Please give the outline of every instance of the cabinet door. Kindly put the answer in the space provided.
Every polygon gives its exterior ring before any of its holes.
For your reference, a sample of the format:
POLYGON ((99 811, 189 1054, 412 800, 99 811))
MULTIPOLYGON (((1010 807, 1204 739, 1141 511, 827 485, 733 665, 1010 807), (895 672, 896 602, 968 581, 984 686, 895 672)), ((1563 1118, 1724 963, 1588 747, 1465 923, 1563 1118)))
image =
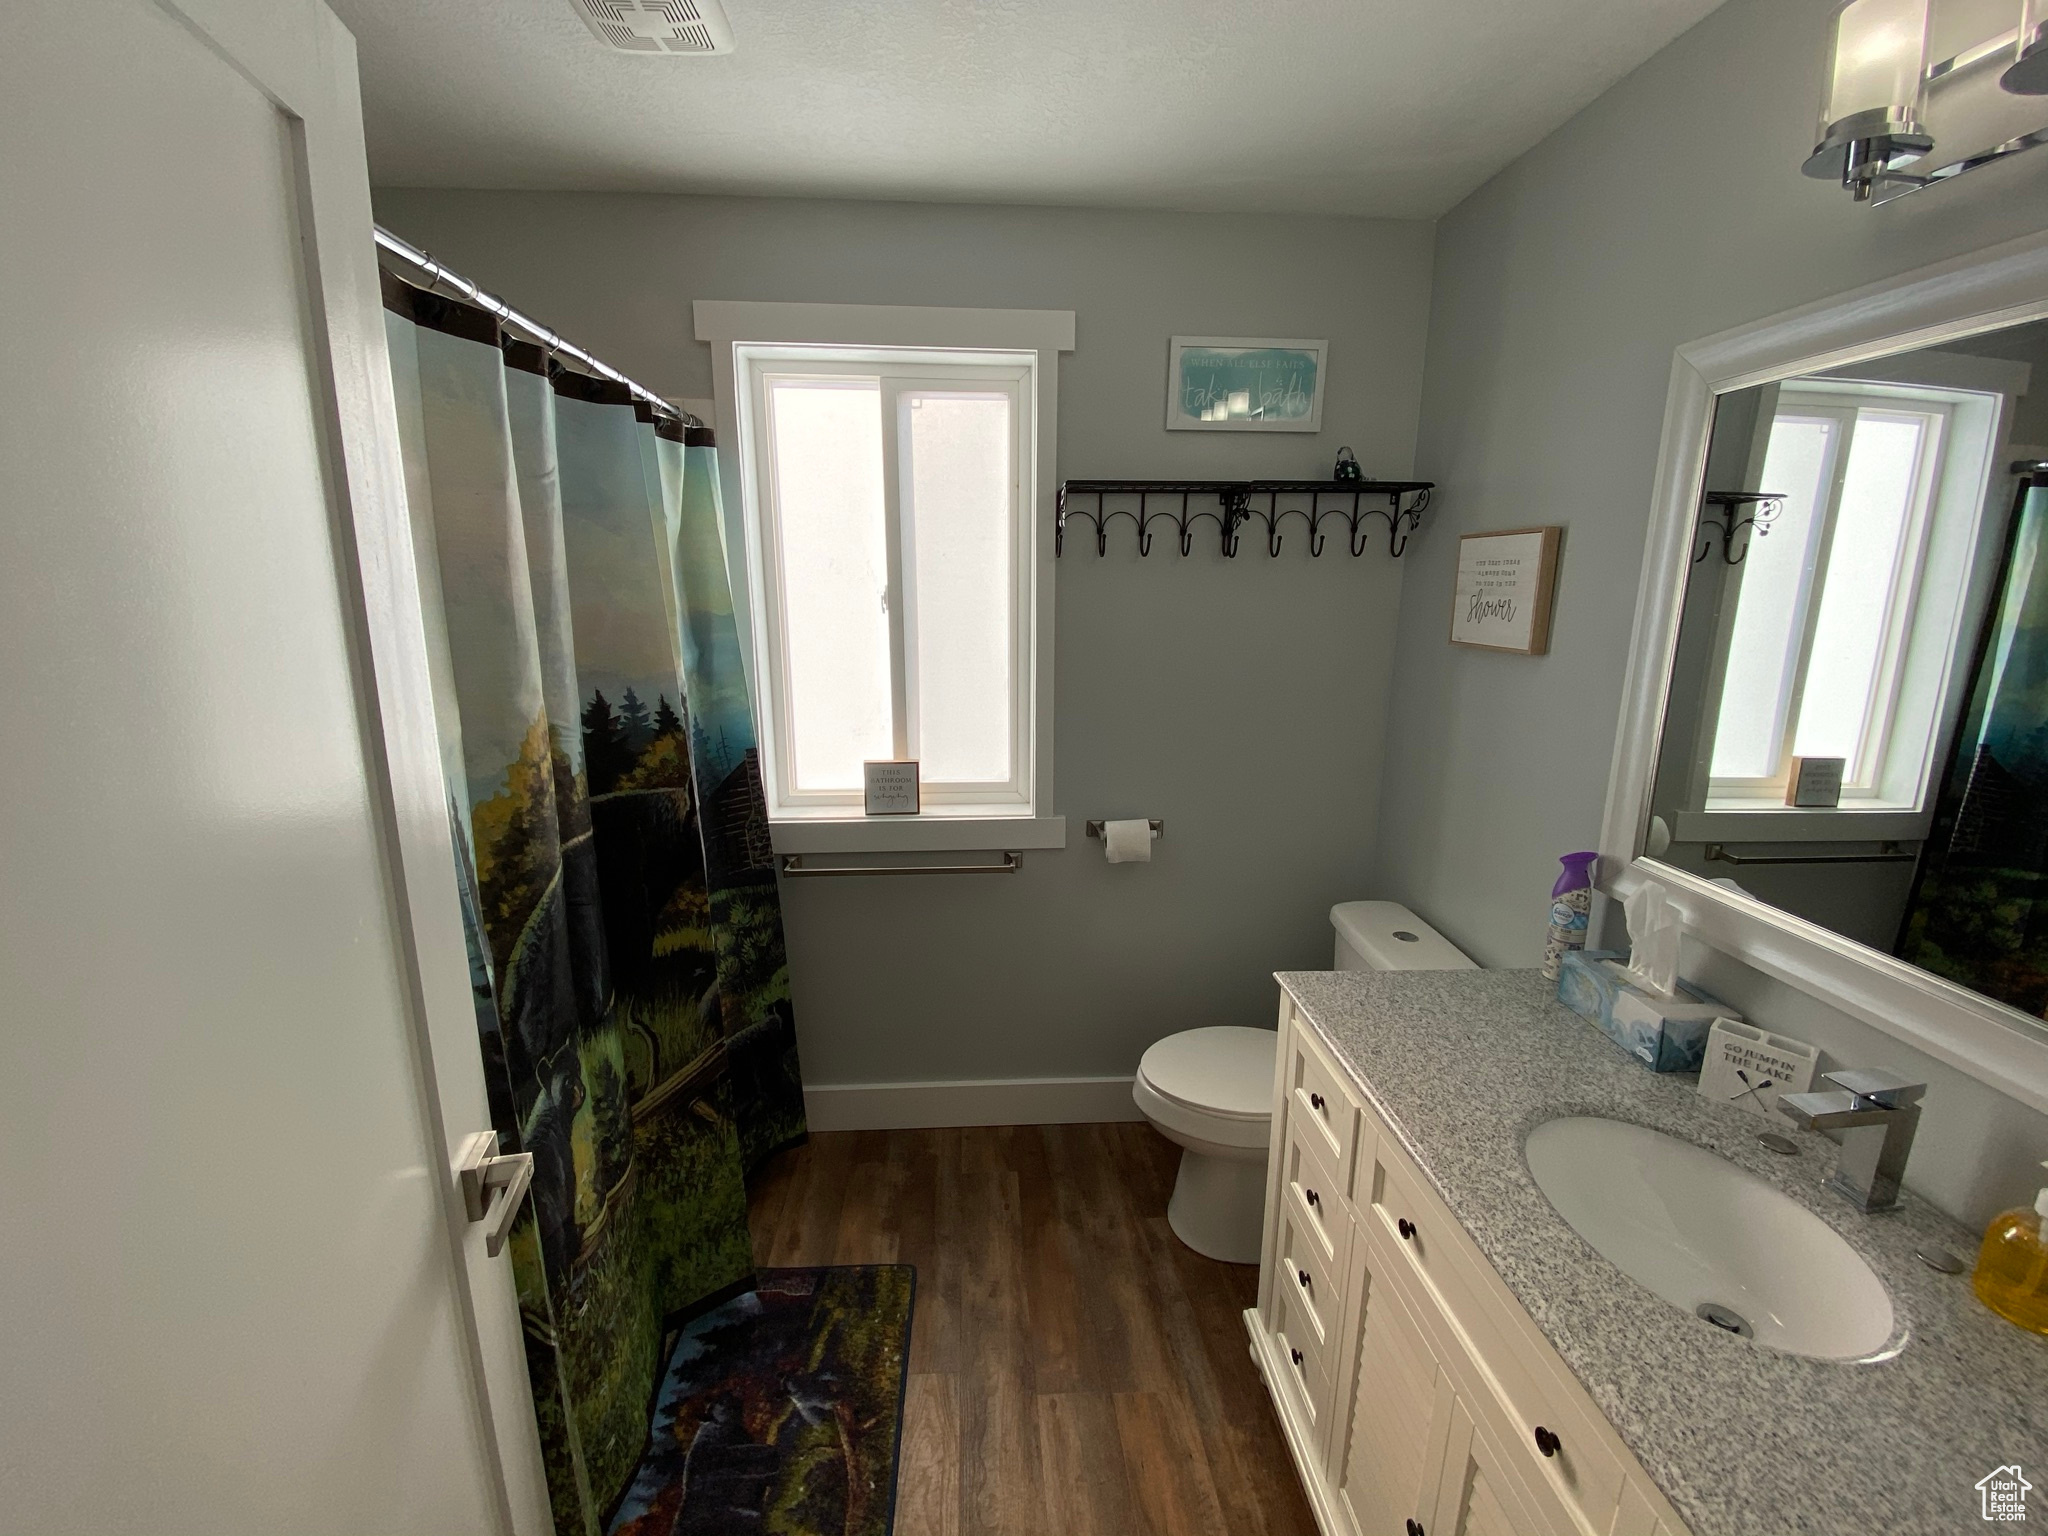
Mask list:
POLYGON ((1422 1522, 1427 1536, 1550 1536, 1574 1530, 1569 1524, 1562 1527, 1531 1506, 1491 1436, 1475 1422, 1465 1402, 1453 1396, 1449 1399, 1447 1434, 1432 1516, 1422 1522))
POLYGON ((1686 1536, 1674 1512, 1668 1521, 1660 1515, 1661 1496, 1652 1492, 1649 1484, 1631 1475, 1624 1486, 1618 1510, 1610 1531, 1610 1536, 1686 1536))
POLYGON ((1359 1536, 1405 1536, 1413 1523, 1427 1523, 1435 1493, 1432 1462, 1441 1463, 1443 1432, 1451 1400, 1448 1379, 1442 1375, 1422 1332, 1391 1283, 1376 1275, 1380 1262, 1373 1247, 1361 1240, 1354 1247, 1352 1291, 1358 1311, 1356 1368, 1333 1446, 1337 1502, 1359 1536))

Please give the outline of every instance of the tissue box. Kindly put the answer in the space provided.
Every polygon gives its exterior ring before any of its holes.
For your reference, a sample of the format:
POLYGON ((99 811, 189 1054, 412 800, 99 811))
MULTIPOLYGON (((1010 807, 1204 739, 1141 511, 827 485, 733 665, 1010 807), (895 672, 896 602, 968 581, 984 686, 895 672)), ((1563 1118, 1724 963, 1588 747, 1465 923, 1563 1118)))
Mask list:
POLYGON ((1736 1018, 1740 1015, 1682 979, 1678 984, 1679 999, 1667 1002, 1654 999, 1625 982, 1617 963, 1625 958, 1620 952, 1578 951, 1566 954, 1560 969, 1559 1000, 1594 1023, 1615 1043, 1655 1072, 1692 1072, 1700 1069, 1710 1028, 1717 1018, 1736 1018))
POLYGON ((1610 1016, 1614 999, 1623 985, 1621 978, 1605 962, 1625 959, 1624 952, 1586 949, 1566 952, 1561 959, 1558 982, 1558 997, 1568 1008, 1598 1022, 1610 1016))

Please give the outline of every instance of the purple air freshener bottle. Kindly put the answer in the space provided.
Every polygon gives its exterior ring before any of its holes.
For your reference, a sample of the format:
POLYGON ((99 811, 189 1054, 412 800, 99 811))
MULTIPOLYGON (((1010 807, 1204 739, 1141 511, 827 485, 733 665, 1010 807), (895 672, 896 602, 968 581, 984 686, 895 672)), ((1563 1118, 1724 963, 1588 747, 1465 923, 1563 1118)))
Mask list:
POLYGON ((1592 889, 1591 868, 1598 855, 1591 851, 1570 853, 1561 857, 1562 871, 1553 888, 1548 931, 1542 968, 1545 978, 1557 980, 1564 953, 1584 948, 1587 940, 1592 889))

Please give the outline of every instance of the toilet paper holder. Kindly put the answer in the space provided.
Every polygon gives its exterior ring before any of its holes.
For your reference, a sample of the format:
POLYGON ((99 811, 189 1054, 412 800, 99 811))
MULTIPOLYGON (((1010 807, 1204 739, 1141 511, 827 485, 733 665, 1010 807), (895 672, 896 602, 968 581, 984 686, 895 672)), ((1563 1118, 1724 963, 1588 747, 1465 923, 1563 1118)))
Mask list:
MULTIPOLYGON (((1105 824, 1103 820, 1088 820, 1083 824, 1086 837, 1099 839, 1103 837, 1105 824)), ((1147 818, 1152 838, 1156 840, 1163 836, 1163 818, 1147 818)))

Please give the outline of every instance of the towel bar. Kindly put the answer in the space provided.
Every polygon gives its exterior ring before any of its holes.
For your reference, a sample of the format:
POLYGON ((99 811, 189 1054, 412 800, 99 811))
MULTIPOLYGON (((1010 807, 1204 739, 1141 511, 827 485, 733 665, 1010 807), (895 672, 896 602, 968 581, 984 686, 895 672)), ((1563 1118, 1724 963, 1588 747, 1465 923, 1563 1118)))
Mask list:
POLYGON ((1903 851, 1896 841, 1882 841, 1878 853, 1835 853, 1788 855, 1751 855, 1730 853, 1722 843, 1706 843, 1703 856, 1706 860, 1738 865, 1810 865, 1833 864, 1912 863, 1918 861, 1919 853, 1903 851))
POLYGON ((1008 874, 1021 870, 1022 853, 1008 850, 997 863, 930 865, 848 865, 808 866, 803 862, 805 855, 793 853, 783 855, 780 862, 781 873, 792 876, 918 875, 931 874, 1008 874))

